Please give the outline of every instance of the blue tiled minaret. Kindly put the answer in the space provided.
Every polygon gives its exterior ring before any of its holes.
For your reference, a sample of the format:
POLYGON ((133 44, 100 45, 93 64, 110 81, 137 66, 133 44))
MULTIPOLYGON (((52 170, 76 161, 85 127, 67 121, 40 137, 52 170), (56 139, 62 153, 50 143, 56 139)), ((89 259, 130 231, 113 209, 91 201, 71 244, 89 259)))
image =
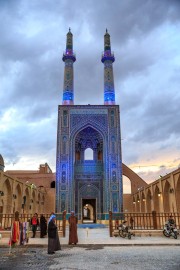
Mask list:
POLYGON ((73 52, 73 36, 69 27, 69 32, 67 33, 66 46, 66 51, 64 52, 62 60, 65 62, 64 75, 64 81, 63 94, 63 98, 62 105, 74 105, 74 87, 73 68, 73 64, 76 60, 75 54, 73 52))
POLYGON ((115 95, 114 82, 113 69, 113 65, 112 65, 115 60, 114 55, 111 51, 110 36, 106 28, 106 32, 104 36, 104 52, 101 60, 103 64, 104 62, 104 105, 115 105, 115 95))

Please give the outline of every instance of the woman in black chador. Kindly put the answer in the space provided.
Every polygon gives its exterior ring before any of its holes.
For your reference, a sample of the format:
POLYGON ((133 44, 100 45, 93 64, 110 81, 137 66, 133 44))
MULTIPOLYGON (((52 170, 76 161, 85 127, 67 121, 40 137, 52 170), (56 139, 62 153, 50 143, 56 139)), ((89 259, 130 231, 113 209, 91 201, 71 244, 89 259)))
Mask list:
POLYGON ((43 214, 42 214, 40 218, 40 237, 43 238, 44 238, 45 235, 47 235, 47 222, 43 214))
POLYGON ((54 254, 56 250, 61 250, 60 242, 59 240, 58 231, 57 227, 55 223, 56 216, 54 215, 53 214, 50 218, 48 225, 48 254, 54 254))

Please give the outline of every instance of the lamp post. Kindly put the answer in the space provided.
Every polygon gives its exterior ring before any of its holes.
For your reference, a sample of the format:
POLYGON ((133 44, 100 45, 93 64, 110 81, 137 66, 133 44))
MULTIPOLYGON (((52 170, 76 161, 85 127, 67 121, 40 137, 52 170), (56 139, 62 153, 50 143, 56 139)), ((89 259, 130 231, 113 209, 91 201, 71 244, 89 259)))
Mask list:
POLYGON ((0 191, 0 196, 4 196, 4 192, 2 191, 0 191))

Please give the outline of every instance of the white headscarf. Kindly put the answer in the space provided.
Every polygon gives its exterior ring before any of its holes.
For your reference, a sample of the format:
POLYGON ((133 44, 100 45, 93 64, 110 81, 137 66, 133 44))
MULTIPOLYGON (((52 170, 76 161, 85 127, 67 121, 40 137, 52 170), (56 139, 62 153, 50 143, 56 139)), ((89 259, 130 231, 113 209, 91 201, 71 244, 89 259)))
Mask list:
POLYGON ((48 223, 48 225, 50 221, 54 218, 56 218, 56 215, 52 214, 49 219, 48 223))

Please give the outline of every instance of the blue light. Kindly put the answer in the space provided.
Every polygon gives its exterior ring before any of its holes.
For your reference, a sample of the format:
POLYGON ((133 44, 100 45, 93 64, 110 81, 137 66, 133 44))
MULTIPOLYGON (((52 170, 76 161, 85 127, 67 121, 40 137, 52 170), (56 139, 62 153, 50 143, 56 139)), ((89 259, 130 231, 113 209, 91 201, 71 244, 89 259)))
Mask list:
POLYGON ((115 93, 113 92, 105 92, 104 95, 104 101, 115 101, 115 93))
POLYGON ((71 92, 67 92, 67 91, 63 93, 63 98, 64 102, 66 100, 73 100, 73 93, 71 92))

